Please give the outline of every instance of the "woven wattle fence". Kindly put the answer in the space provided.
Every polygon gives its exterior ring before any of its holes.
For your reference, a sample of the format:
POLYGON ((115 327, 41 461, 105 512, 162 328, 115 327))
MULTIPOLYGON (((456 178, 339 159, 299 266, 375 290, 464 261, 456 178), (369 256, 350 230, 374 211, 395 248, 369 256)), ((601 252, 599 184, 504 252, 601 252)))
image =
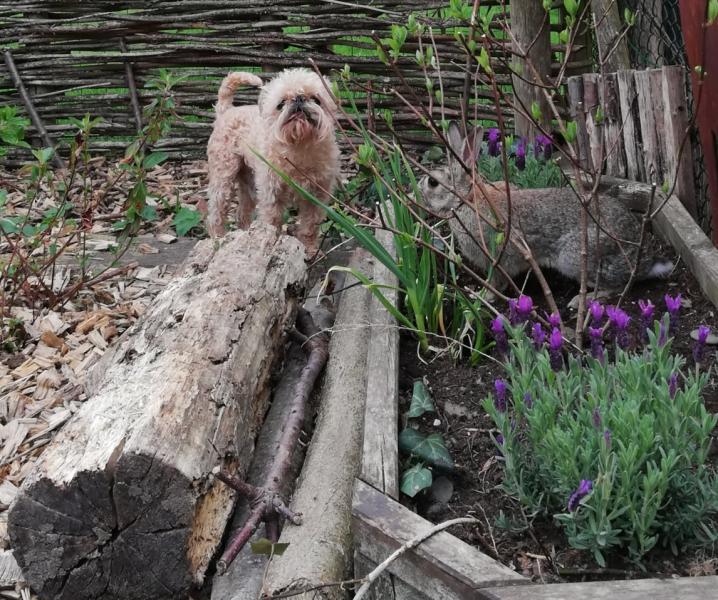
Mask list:
MULTIPOLYGON (((423 73, 410 57, 416 44, 407 42, 408 57, 401 60, 404 83, 376 58, 373 36, 388 38, 392 24, 405 24, 408 13, 419 12, 434 22, 434 37, 442 68, 446 114, 450 117, 458 115, 463 86, 465 57, 454 39, 452 24, 443 17, 447 0, 386 0, 361 4, 338 0, 304 2, 289 0, 251 0, 239 3, 220 0, 131 1, 127 2, 40 1, 0 2, 0 46, 10 49, 19 75, 51 137, 57 140, 75 131, 66 119, 90 114, 105 119, 95 131, 94 149, 119 153, 137 129, 138 106, 147 104, 153 92, 144 85, 161 67, 188 77, 177 88, 178 113, 184 118, 162 146, 182 157, 202 156, 211 127, 216 91, 221 79, 229 70, 248 69, 267 72, 308 64, 310 57, 326 75, 349 65, 353 74, 372 84, 371 100, 364 94, 355 95, 358 111, 365 112, 369 102, 376 109, 392 109, 394 127, 414 143, 423 139, 416 131, 416 117, 389 90, 396 86, 408 98, 407 83, 418 97, 427 98, 423 73)), ((0 63, 0 105, 21 105, 20 97, 5 64, 0 63)), ((236 103, 255 102, 256 90, 239 90, 236 103)), ((493 107, 488 105, 479 109, 479 117, 493 118, 493 107)), ((477 95, 477 103, 488 102, 488 91, 477 95)), ((510 75, 499 73, 500 82, 510 85, 510 75)), ((482 6, 500 4, 496 2, 481 2, 482 6)), ((580 72, 586 65, 574 65, 580 72)))

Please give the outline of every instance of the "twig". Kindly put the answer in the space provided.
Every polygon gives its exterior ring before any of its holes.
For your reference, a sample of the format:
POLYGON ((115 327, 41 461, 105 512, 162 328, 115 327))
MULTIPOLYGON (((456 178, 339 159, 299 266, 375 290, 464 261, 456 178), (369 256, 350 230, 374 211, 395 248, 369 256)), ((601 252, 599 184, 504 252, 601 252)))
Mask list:
MULTIPOLYGON (((142 133, 142 117, 136 86, 133 67, 129 59, 124 59, 125 67, 125 72, 129 90, 131 103, 138 133, 142 133)), ((120 48, 123 53, 127 53, 127 46, 124 38, 120 38, 120 48)))
POLYGON ((368 592, 373 582, 397 559, 403 554, 409 550, 417 546, 435 534, 444 530, 453 525, 471 523, 476 524, 480 523, 477 519, 469 517, 464 517, 451 520, 436 525, 430 529, 423 533, 418 535, 407 542, 395 551, 364 578, 365 581, 355 596, 353 600, 361 600, 368 592))
MULTIPOLYGON (((8 49, 4 49, 4 59, 13 83, 17 89, 34 126, 46 147, 56 149, 39 115, 36 110, 29 94, 24 85, 16 67, 11 51, 8 49)), ((58 168, 65 169, 64 161, 59 157, 55 150, 52 157, 53 164, 58 168)))

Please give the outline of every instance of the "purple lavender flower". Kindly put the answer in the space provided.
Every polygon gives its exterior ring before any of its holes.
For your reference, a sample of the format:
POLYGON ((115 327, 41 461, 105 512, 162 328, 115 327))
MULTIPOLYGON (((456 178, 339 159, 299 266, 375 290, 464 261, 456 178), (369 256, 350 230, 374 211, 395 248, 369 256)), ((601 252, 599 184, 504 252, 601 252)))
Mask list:
POLYGON ((641 314, 640 319, 641 337, 645 343, 648 339, 647 331, 652 328, 654 317, 654 313, 655 305, 649 300, 645 301, 640 299, 638 302, 641 314))
POLYGON ((538 351, 543 347, 545 340, 546 335, 540 323, 536 322, 533 326, 532 331, 532 337, 534 344, 535 349, 538 351))
POLYGON ((560 330, 561 323, 561 319, 560 314, 556 313, 552 313, 551 315, 546 315, 549 325, 550 329, 559 328, 560 330))
POLYGON ((615 340, 618 346, 624 350, 628 348, 628 332, 627 330, 630 318, 626 312, 619 308, 611 306, 606 308, 606 313, 609 319, 611 325, 611 329, 615 340))
POLYGON ((503 435, 499 433, 495 437, 495 441, 499 448, 497 448, 497 455, 499 456, 503 456, 503 452, 502 445, 503 447, 505 441, 503 435))
POLYGON ((488 132, 488 155, 494 157, 499 156, 500 152, 500 133, 499 129, 495 128, 491 128, 488 132))
POLYGON ((603 331, 601 327, 595 327, 589 326, 589 335, 591 343, 591 356, 603 364, 605 359, 605 354, 603 342, 603 331))
POLYGON ((505 318, 501 315, 500 315, 491 321, 491 325, 492 333, 496 343, 496 348, 499 355, 504 355, 508 354, 509 347, 508 344, 508 338, 504 324, 505 318))
POLYGON ((603 435, 605 443, 608 449, 610 449, 612 444, 612 434, 610 430, 606 428, 603 435))
POLYGON ((600 429, 602 421, 600 411, 598 407, 595 407, 593 411, 592 418, 593 424, 596 429, 600 429))
POLYGON ((516 308, 517 316, 523 321, 527 320, 530 316, 534 308, 532 298, 529 296, 521 294, 518 299, 516 303, 516 308))
POLYGON ((710 334, 710 328, 705 325, 701 325, 698 329, 698 338, 695 343, 693 349, 693 353, 694 361, 698 364, 702 364, 705 358, 706 343, 707 339, 710 334))
POLYGON ((589 301, 589 310, 591 317, 592 321, 592 325, 596 328, 600 326, 605 312, 604 306, 597 301, 589 301))
POLYGON ((550 363, 553 370, 558 371, 563 367, 562 347, 563 341, 560 329, 556 328, 553 328, 549 340, 549 347, 550 363))
POLYGON ((516 149, 516 154, 515 163, 519 171, 523 171, 526 166, 526 142, 525 138, 520 138, 517 144, 516 149))
POLYGON ((579 487, 570 495, 568 502, 568 508, 569 512, 574 512, 578 508, 580 500, 587 496, 591 492, 593 488, 593 484, 591 480, 581 480, 579 487))
POLYGON ((515 299, 508 299, 509 313, 509 320, 510 324, 514 326, 519 324, 520 320, 518 312, 518 301, 515 299))
POLYGON ((663 297, 670 317, 669 333, 674 334, 678 324, 678 317, 682 302, 682 301, 680 292, 675 298, 667 294, 663 297))
POLYGON ((506 395, 506 386, 505 382, 501 379, 497 379, 495 382, 495 395, 494 404, 496 408, 499 412, 506 412, 507 408, 506 395))
POLYGON ((534 155, 537 161, 542 153, 545 160, 548 160, 552 157, 553 143, 551 138, 542 134, 538 134, 535 139, 534 148, 534 155))
POLYGON ((530 392, 527 391, 524 395, 523 400, 525 405, 527 409, 531 409, 533 405, 533 400, 530 392))
POLYGON ((669 398, 674 399, 677 392, 678 386, 678 378, 676 373, 672 373, 669 377, 668 382, 669 398))

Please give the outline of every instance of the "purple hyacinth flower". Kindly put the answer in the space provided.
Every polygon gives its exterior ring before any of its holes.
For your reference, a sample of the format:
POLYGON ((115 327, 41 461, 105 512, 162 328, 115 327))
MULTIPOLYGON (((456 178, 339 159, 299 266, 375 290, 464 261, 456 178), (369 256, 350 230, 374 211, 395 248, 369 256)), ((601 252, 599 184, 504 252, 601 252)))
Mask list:
POLYGON ((530 410, 532 408, 533 404, 533 400, 530 392, 525 392, 523 399, 525 407, 530 410))
POLYGON ((606 428, 603 435, 605 443, 608 449, 610 449, 612 444, 612 434, 610 430, 606 428))
POLYGON ((552 155, 553 146, 553 142, 551 138, 542 134, 538 134, 535 139, 534 148, 534 155, 537 161, 542 153, 545 160, 549 160, 552 155))
POLYGON ((599 327, 603 318, 605 312, 605 308, 600 302, 596 301, 589 301, 589 311, 591 316, 592 322, 593 327, 599 327))
POLYGON ((488 155, 494 157, 499 156, 500 152, 500 133, 499 129, 495 128, 491 128, 488 132, 488 155))
POLYGON ((495 395, 494 404, 496 408, 499 412, 506 412, 507 408, 506 395, 506 386, 505 382, 501 379, 497 379, 495 382, 495 395))
POLYGON ((546 315, 549 325, 550 329, 559 328, 560 330, 561 324, 561 316, 557 313, 553 313, 550 315, 546 315))
POLYGON ((596 429, 600 429, 602 421, 600 411, 598 407, 595 407, 592 414, 592 418, 593 424, 596 429))
POLYGON ((652 329, 654 318, 654 312, 655 306, 650 300, 644 301, 639 299, 640 317, 641 338, 645 343, 648 339, 647 330, 652 329))
POLYGON ((667 294, 664 297, 665 304, 670 317, 669 333, 674 334, 678 324, 678 317, 682 302, 681 295, 680 293, 673 297, 667 294))
POLYGON ((605 358, 605 354, 603 340, 603 331, 601 327, 595 327, 589 326, 589 335, 591 343, 591 356, 603 364, 605 358))
POLYGON ((491 321, 491 325, 492 333, 496 343, 496 347, 497 351, 500 355, 504 355, 508 354, 509 347, 508 344, 508 339, 504 323, 505 319, 502 315, 500 315, 491 321))
POLYGON ((615 340, 618 346, 624 350, 628 348, 628 325, 630 321, 630 318, 626 312, 619 308, 611 306, 606 308, 606 313, 609 319, 611 325, 611 329, 615 340))
POLYGON ((516 303, 516 308, 517 316, 523 321, 527 320, 530 316, 534 308, 532 298, 529 296, 521 294, 518 299, 516 303))
POLYGON ((593 488, 593 484, 591 480, 581 480, 579 487, 570 495, 568 503, 568 508, 569 512, 574 512, 578 507, 581 500, 591 492, 593 488))
POLYGON ((550 363, 553 370, 558 371, 563 367, 563 360, 562 349, 563 341, 560 329, 554 328, 550 334, 549 343, 549 347, 550 363))
POLYGON ((523 171, 526 166, 526 141, 524 138, 520 138, 517 144, 516 149, 516 154, 515 163, 519 171, 523 171))
POLYGON ((669 377, 668 382, 669 398, 674 399, 677 392, 678 386, 678 378, 676 373, 672 373, 669 377))
POLYGON ((702 364, 705 358, 706 343, 707 339, 710 334, 710 328, 705 325, 701 325, 698 330, 698 338, 695 343, 693 349, 693 353, 694 361, 698 364, 702 364))
POLYGON ((532 337, 535 349, 538 351, 543 347, 545 341, 546 335, 540 323, 535 323, 532 328, 532 337))

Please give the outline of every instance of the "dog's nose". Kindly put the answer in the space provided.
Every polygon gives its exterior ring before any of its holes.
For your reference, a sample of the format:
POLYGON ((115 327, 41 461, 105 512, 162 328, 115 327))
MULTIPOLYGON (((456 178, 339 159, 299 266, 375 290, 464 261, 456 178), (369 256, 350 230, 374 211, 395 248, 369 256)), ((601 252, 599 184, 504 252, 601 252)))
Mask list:
POLYGON ((292 102, 292 105, 294 112, 301 110, 303 106, 306 101, 306 97, 304 95, 300 94, 295 97, 292 102))

